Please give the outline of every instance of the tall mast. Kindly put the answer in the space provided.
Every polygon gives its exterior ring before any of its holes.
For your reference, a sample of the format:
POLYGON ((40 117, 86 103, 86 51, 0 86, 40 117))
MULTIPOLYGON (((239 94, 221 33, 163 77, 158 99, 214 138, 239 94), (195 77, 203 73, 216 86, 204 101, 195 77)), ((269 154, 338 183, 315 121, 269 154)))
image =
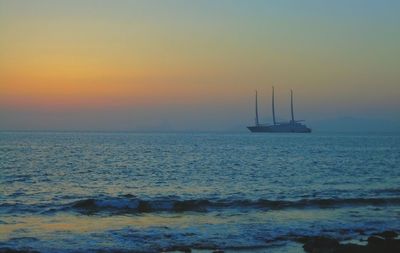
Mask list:
POLYGON ((293 103, 293 90, 291 90, 291 111, 292 123, 294 123, 294 118, 293 103))
POLYGON ((257 89, 255 92, 255 112, 256 116, 255 121, 256 126, 260 125, 259 124, 258 112, 258 108, 257 93, 257 89))
POLYGON ((273 124, 276 125, 275 113, 274 98, 274 87, 272 87, 272 110, 273 120, 273 124))

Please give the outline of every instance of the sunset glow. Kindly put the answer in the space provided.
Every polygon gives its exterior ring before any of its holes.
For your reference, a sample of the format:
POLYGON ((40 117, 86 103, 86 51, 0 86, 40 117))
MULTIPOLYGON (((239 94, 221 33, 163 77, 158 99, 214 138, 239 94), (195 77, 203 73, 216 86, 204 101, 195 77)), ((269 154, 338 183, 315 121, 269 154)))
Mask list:
MULTIPOLYGON (((251 117, 251 100, 254 89, 260 89, 267 105, 271 85, 278 86, 278 102, 281 108, 286 108, 287 92, 291 87, 295 90, 299 109, 305 117, 346 116, 374 111, 386 113, 377 116, 392 117, 399 114, 399 97, 400 36, 397 31, 400 21, 397 12, 399 5, 397 1, 385 1, 379 4, 374 1, 337 1, 322 5, 317 1, 306 1, 301 4, 291 1, 255 1, 250 4, 245 1, 232 5, 227 1, 200 1, 190 5, 183 1, 114 1, 11 1, 1 0, 0 5, 0 28, 2 35, 0 42, 0 100, 1 112, 8 121, 1 129, 20 128, 15 118, 23 118, 22 114, 33 109, 58 111, 112 108, 123 118, 132 107, 140 111, 141 116, 151 111, 156 116, 178 120, 175 106, 186 106, 190 108, 180 117, 194 119, 194 114, 209 115, 211 108, 229 108, 215 126, 204 124, 201 128, 224 127, 235 118, 247 123, 251 117)), ((80 121, 71 117, 74 127, 80 129, 80 121)), ((140 116, 133 113, 128 116, 143 121, 140 116)), ((33 121, 31 128, 37 128, 33 121)))

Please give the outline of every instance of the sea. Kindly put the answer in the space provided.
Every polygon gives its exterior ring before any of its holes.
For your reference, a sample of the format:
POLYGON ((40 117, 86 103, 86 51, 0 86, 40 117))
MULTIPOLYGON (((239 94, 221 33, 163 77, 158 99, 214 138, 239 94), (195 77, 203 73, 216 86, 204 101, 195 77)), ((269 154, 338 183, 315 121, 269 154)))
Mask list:
POLYGON ((400 134, 360 133, 262 134, 246 133, 173 133, 76 132, 0 132, 0 249, 27 250, 45 252, 159 252, 175 251, 210 252, 217 250, 228 252, 304 252, 295 239, 307 236, 329 236, 342 240, 358 240, 361 244, 367 235, 386 230, 400 231, 400 134))

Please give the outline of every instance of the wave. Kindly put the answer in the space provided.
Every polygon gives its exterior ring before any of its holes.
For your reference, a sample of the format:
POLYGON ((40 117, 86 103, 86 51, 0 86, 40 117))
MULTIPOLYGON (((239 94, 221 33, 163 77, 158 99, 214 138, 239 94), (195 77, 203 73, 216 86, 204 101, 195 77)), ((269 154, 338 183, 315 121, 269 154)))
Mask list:
POLYGON ((89 198, 77 200, 65 204, 45 203, 30 204, 18 203, 0 203, 0 213, 40 213, 44 214, 62 211, 75 211, 84 214, 91 214, 104 212, 119 213, 135 213, 170 212, 174 213, 179 212, 206 212, 231 210, 242 211, 260 210, 262 211, 288 209, 325 208, 336 208, 348 206, 391 206, 400 205, 400 197, 360 198, 326 198, 310 199, 288 200, 278 200, 258 199, 254 200, 248 199, 183 199, 179 197, 169 197, 139 198, 132 195, 122 195, 124 196, 114 197, 102 196, 94 198, 89 198))
POLYGON ((170 198, 172 197, 149 199, 143 199, 127 196, 129 197, 113 197, 94 199, 92 198, 80 200, 71 203, 65 208, 71 208, 80 212, 94 212, 109 211, 129 213, 164 212, 183 212, 190 211, 201 212, 216 211, 226 209, 257 209, 272 210, 294 208, 330 208, 344 206, 365 206, 400 205, 400 198, 343 198, 321 199, 303 199, 291 201, 281 200, 269 200, 265 199, 251 200, 238 200, 222 199, 218 200, 204 199, 194 199, 182 200, 178 198, 170 198))

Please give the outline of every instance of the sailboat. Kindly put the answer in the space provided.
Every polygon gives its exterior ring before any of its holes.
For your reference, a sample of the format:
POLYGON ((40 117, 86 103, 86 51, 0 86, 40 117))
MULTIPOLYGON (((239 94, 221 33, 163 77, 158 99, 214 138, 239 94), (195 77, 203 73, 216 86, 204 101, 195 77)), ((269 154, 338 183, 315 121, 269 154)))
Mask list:
POLYGON ((258 110, 258 95, 256 90, 255 95, 255 125, 246 127, 252 132, 256 132, 287 133, 311 133, 312 130, 302 123, 304 120, 294 120, 293 97, 293 90, 291 90, 291 120, 287 122, 276 122, 275 113, 274 87, 272 87, 272 108, 273 124, 263 124, 259 123, 258 110))

